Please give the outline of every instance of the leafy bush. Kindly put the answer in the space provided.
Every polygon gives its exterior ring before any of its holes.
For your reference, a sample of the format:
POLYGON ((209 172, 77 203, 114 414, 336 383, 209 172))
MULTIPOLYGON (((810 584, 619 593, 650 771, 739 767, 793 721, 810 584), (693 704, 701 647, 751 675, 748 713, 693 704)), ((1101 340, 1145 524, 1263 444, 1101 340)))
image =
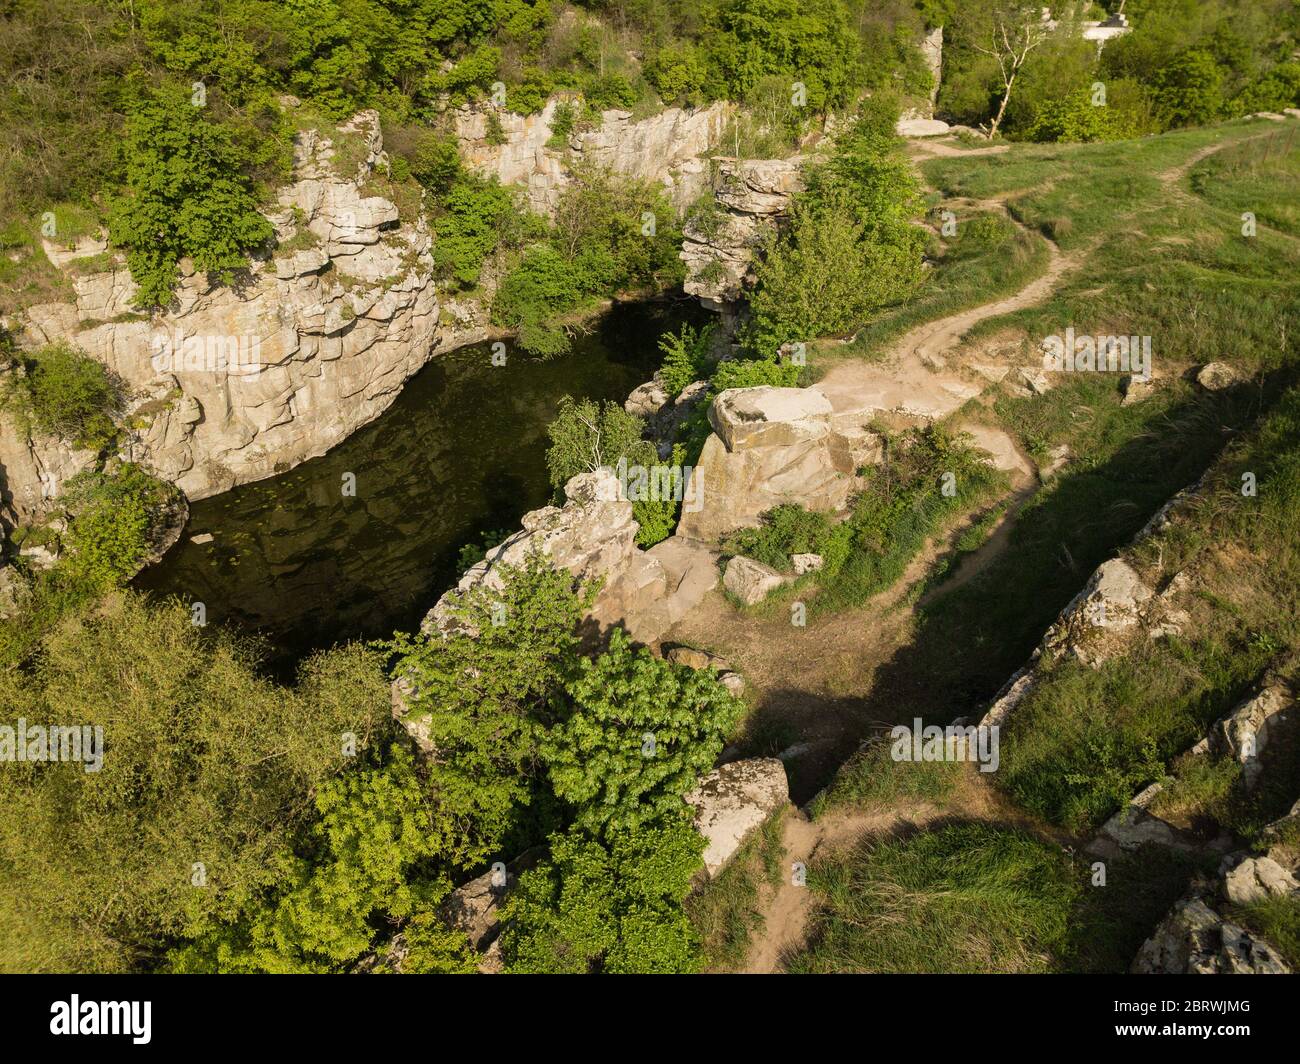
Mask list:
POLYGON ((663 816, 681 816, 684 797, 700 775, 712 768, 726 736, 739 718, 744 706, 711 675, 656 658, 645 648, 634 649, 625 631, 613 629, 608 649, 593 660, 579 660, 575 675, 564 685, 570 703, 539 745, 556 795, 573 807, 576 825, 593 834, 636 829, 663 816))
POLYGON ((438 207, 432 224, 436 239, 433 251, 435 271, 442 278, 455 281, 461 288, 472 288, 477 282, 485 259, 496 250, 516 245, 528 231, 528 222, 516 204, 513 195, 495 180, 460 173, 453 181, 438 207))
MULTIPOLYGON (((438 855, 440 841, 425 792, 409 753, 395 745, 383 767, 341 775, 324 783, 314 801, 317 818, 308 832, 311 857, 290 859, 281 871, 281 889, 254 906, 233 926, 217 928, 170 954, 170 970, 177 972, 256 973, 283 974, 340 971, 359 960, 376 942, 376 919, 395 921, 432 908, 451 888, 446 879, 420 877, 419 865, 438 855)), ((445 959, 465 968, 469 960, 468 944, 461 935, 459 947, 444 951, 445 959)))
POLYGON ((670 398, 674 399, 689 385, 697 380, 706 379, 713 364, 711 356, 715 326, 712 322, 698 330, 689 323, 683 323, 678 333, 667 332, 661 336, 658 345, 663 355, 659 376, 670 398))
POLYGON ((247 251, 272 239, 275 229, 257 210, 257 201, 245 170, 251 161, 248 149, 237 145, 230 129, 209 121, 202 110, 191 103, 189 93, 175 87, 142 90, 127 115, 123 145, 126 188, 109 203, 109 227, 112 240, 127 250, 127 262, 139 290, 135 302, 144 308, 170 304, 180 258, 189 257, 196 268, 229 283, 235 271, 247 266, 247 251))
POLYGON ((545 243, 528 249, 502 281, 493 304, 492 319, 497 324, 518 329, 520 346, 539 355, 551 355, 566 351, 570 343, 564 330, 565 318, 590 305, 598 297, 647 288, 661 290, 679 283, 684 273, 677 252, 681 236, 673 211, 661 191, 645 183, 622 179, 592 168, 579 168, 557 204, 555 222, 545 243))
POLYGON ((33 430, 60 437, 76 446, 100 450, 112 441, 117 433, 113 418, 121 406, 121 387, 104 365, 61 341, 17 358, 21 372, 11 372, 0 392, 0 406, 16 416, 21 428, 29 433, 33 430))
POLYGON ((698 941, 681 905, 700 866, 705 842, 687 819, 677 816, 646 824, 635 831, 613 831, 604 843, 578 830, 552 836, 550 859, 523 874, 503 909, 502 951, 508 971, 519 973, 686 973, 699 969, 698 941))
POLYGON ((130 579, 144 563, 153 547, 159 523, 175 503, 176 490, 132 463, 122 463, 112 474, 86 470, 67 482, 63 502, 72 516, 66 538, 69 551, 59 564, 58 575, 74 584, 90 589, 106 590, 130 579))
POLYGON ((767 511, 761 518, 762 524, 756 528, 743 528, 729 534, 722 542, 723 553, 727 555, 743 555, 781 571, 790 571, 790 555, 802 553, 822 553, 832 549, 832 540, 838 538, 834 530, 836 526, 827 514, 806 510, 794 504, 784 504, 767 511))
POLYGON ((439 755, 428 767, 435 828, 444 840, 443 851, 458 866, 468 868, 488 857, 507 840, 520 842, 537 789, 535 776, 539 736, 576 658, 578 622, 591 597, 574 586, 570 574, 553 568, 535 553, 518 569, 503 567, 500 593, 482 585, 453 598, 450 617, 455 630, 446 636, 397 634, 385 649, 398 656, 393 673, 413 685, 408 704, 411 721, 418 723, 439 755))
POLYGON ((546 453, 551 485, 560 490, 575 475, 605 467, 613 468, 623 458, 630 464, 652 465, 657 457, 652 444, 642 439, 643 421, 616 402, 608 400, 602 403, 587 399, 576 401, 568 395, 561 398, 557 417, 547 428, 550 445, 546 453))

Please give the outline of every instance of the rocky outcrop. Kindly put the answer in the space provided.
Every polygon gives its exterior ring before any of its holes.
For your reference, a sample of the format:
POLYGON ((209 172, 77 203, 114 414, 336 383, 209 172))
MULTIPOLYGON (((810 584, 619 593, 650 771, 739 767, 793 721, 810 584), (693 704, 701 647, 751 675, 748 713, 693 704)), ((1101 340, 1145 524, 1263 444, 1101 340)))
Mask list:
POLYGON ((687 267, 686 291, 714 309, 739 300, 753 281, 751 269, 754 253, 788 209, 792 196, 803 188, 802 167, 805 159, 798 156, 782 160, 717 160, 714 187, 714 210, 701 211, 686 223, 681 256, 687 267))
POLYGON ((1233 922, 1224 918, 1200 897, 1194 896, 1180 900, 1139 951, 1131 969, 1134 974, 1287 974, 1291 971, 1274 947, 1233 922))
POLYGON ((1243 927, 1233 909, 1251 905, 1271 897, 1300 897, 1300 886, 1293 871, 1269 855, 1236 855, 1224 859, 1215 878, 1196 880, 1139 950, 1131 969, 1136 974, 1288 974, 1292 970, 1272 943, 1243 927))
MULTIPOLYGON (((337 173, 338 144, 315 130, 302 131, 294 141, 294 182, 282 190, 268 216, 275 226, 279 250, 256 256, 237 285, 219 285, 184 261, 171 308, 148 317, 134 309, 135 285, 123 265, 73 278, 76 302, 38 305, 26 312, 24 342, 33 345, 67 339, 118 374, 135 397, 127 419, 132 435, 124 452, 197 499, 284 471, 329 449, 385 410, 406 382, 434 353, 487 337, 484 312, 473 304, 439 302, 432 282, 431 235, 421 219, 402 219, 395 204, 367 191, 366 184, 384 158, 377 113, 367 110, 339 129, 339 136, 357 145, 358 172, 337 173)), ((4 455, 7 480, 32 484, 4 455)))
POLYGON ((714 401, 708 415, 715 432, 707 440, 692 476, 702 478, 702 503, 697 512, 682 514, 678 535, 704 542, 715 542, 737 528, 756 525, 762 513, 785 502, 815 510, 838 513, 844 511, 854 485, 855 462, 850 442, 832 427, 832 407, 825 397, 813 389, 763 387, 724 390, 714 401))
POLYGON ((573 131, 561 146, 552 145, 556 108, 574 101, 554 98, 539 112, 524 117, 486 103, 468 104, 453 113, 453 122, 463 158, 477 173, 496 176, 502 184, 524 186, 529 206, 538 213, 551 214, 569 181, 572 167, 587 164, 629 177, 661 184, 680 214, 708 187, 706 154, 717 147, 733 107, 720 101, 700 110, 671 107, 642 120, 633 121, 630 111, 604 110, 598 127, 573 131), (493 114, 500 128, 499 138, 488 135, 493 114))
POLYGON ((685 799, 694 809, 695 826, 706 839, 704 858, 705 868, 710 877, 717 875, 740 847, 748 836, 789 801, 788 782, 782 761, 772 758, 761 758, 733 762, 720 766, 701 779, 698 785, 685 799))
POLYGON ((1265 768, 1261 757, 1267 747, 1272 726, 1284 712, 1295 707, 1296 703, 1288 688, 1279 683, 1268 686, 1233 710, 1228 716, 1216 723, 1211 731, 1209 746, 1242 766, 1243 782, 1248 790, 1254 790, 1265 768))

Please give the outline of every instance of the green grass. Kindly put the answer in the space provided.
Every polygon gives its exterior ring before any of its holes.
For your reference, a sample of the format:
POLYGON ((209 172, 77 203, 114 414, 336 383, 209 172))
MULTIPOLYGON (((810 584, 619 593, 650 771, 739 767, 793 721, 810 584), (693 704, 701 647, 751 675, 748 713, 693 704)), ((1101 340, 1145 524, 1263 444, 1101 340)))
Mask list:
POLYGON ((940 243, 934 262, 919 291, 898 307, 889 309, 861 330, 850 344, 814 347, 812 368, 820 373, 842 358, 878 358, 884 354, 890 343, 913 327, 1013 294, 1045 270, 1049 255, 1045 241, 1000 214, 983 212, 972 215, 957 212, 957 235, 949 242, 940 243))
MULTIPOLYGON (((1127 654, 1092 670, 1070 662, 1041 668, 1039 685, 1017 708, 1005 733, 999 785, 1026 808, 1074 832, 1093 829, 1144 785, 1167 774, 1175 758, 1203 736, 1210 725, 1252 692, 1281 649, 1300 644, 1300 397, 1297 388, 1286 393, 1252 439, 1240 443, 1218 463, 1204 490, 1166 533, 1144 544, 1136 556, 1143 568, 1159 563, 1169 576, 1196 561, 1194 610, 1184 635, 1149 642, 1136 636, 1127 654), (1253 470, 1262 486, 1256 499, 1240 495, 1240 470, 1253 470)), ((1187 769, 1183 788, 1165 801, 1188 816, 1209 816, 1249 838, 1293 801, 1299 776, 1292 744, 1280 744, 1281 779, 1248 804, 1232 799, 1232 786, 1209 766, 1187 769)))
POLYGON ((814 864, 808 880, 821 905, 806 949, 789 964, 796 973, 1019 973, 1051 971, 1070 948, 1070 913, 1083 887, 1062 850, 1019 830, 978 823, 955 823, 908 837, 873 841, 814 864))
POLYGON ((1247 211, 1255 213, 1257 224, 1270 227, 1300 238, 1300 124, 1291 123, 1258 140, 1236 145, 1197 164, 1190 173, 1191 188, 1210 203, 1238 216, 1247 211))
POLYGON ((1293 970, 1300 969, 1300 896, 1272 896, 1249 905, 1230 910, 1230 916, 1274 945, 1293 970))
POLYGON ((771 815, 715 878, 706 883, 685 901, 685 910, 699 938, 706 968, 716 971, 734 970, 744 964, 753 935, 763 929, 764 917, 759 903, 761 887, 765 884, 775 889, 780 883, 784 870, 781 836, 785 812, 781 810, 771 815))
POLYGON ((847 807, 867 811, 892 808, 904 802, 928 802, 939 804, 951 797, 961 777, 963 766, 955 761, 924 761, 898 762, 891 757, 891 742, 885 737, 870 742, 840 768, 829 788, 817 796, 811 808, 812 815, 816 818, 836 809, 847 807))

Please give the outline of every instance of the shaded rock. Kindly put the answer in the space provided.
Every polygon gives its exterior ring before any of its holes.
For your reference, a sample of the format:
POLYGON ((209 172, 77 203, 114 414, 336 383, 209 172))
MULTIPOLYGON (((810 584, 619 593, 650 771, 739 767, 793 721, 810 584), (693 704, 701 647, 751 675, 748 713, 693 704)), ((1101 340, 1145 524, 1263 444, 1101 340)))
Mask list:
POLYGON ((1263 770, 1260 756, 1267 745, 1271 722, 1275 717, 1296 704, 1287 689, 1274 684, 1240 705, 1213 726, 1210 737, 1210 746, 1242 765, 1243 779, 1248 789, 1254 789, 1263 770))
POLYGON ((669 394, 657 373, 653 379, 639 386, 631 392, 624 405, 627 412, 641 417, 649 417, 657 413, 669 403, 669 394))
POLYGON ((1131 969, 1134 974, 1286 974, 1291 971, 1274 948, 1234 923, 1225 920, 1200 897, 1192 896, 1180 900, 1140 949, 1131 969))
POLYGON ((712 669, 723 671, 727 670, 729 666, 725 659, 702 650, 687 646, 672 646, 665 654, 665 658, 674 664, 681 665, 695 670, 712 669))
POLYGON ((741 556, 735 556, 728 562, 723 581, 725 589, 746 605, 754 605, 761 601, 772 591, 786 583, 786 578, 775 570, 754 560, 741 556))
POLYGON ((695 825, 708 842, 703 856, 708 876, 715 876, 739 848, 750 833, 762 825, 769 816, 787 803, 789 796, 786 774, 782 762, 772 757, 731 762, 711 771, 685 799, 695 809, 695 825))
POLYGON ((1238 383, 1241 378, 1237 370, 1228 364, 1219 362, 1212 362, 1202 367, 1196 374, 1196 382, 1202 387, 1210 391, 1218 391, 1226 389, 1238 383))

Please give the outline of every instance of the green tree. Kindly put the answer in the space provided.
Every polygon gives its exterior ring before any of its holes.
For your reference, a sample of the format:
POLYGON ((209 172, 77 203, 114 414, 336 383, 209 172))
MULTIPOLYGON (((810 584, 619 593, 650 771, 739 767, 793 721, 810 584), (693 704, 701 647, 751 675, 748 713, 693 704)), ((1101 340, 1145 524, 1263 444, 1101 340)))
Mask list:
POLYGON ((643 421, 612 400, 599 403, 590 399, 576 400, 566 395, 560 399, 558 415, 547 428, 550 445, 545 455, 552 485, 559 490, 575 475, 605 467, 614 467, 621 458, 630 464, 652 465, 657 458, 652 444, 642 439, 643 421))
POLYGON ((572 577, 535 553, 519 568, 502 566, 500 590, 483 585, 451 598, 446 634, 397 635, 387 648, 398 655, 394 674, 410 686, 408 721, 419 726, 433 752, 427 773, 436 824, 450 861, 467 869, 492 855, 513 834, 522 834, 527 810, 537 797, 538 733, 555 711, 552 707, 577 655, 577 625, 592 595, 575 587, 572 577))
POLYGON ((109 203, 109 224, 112 240, 127 250, 127 261, 139 289, 136 300, 138 306, 164 306, 169 304, 180 258, 189 257, 196 268, 229 283, 235 271, 247 265, 247 251, 270 240, 275 233, 271 223, 258 212, 256 198, 244 168, 249 156, 235 144, 230 130, 208 120, 203 108, 194 106, 189 92, 171 86, 155 89, 141 89, 127 116, 123 142, 125 189, 109 203))
POLYGON ((699 970, 698 939, 681 905, 700 866, 705 841, 688 821, 679 816, 647 824, 635 831, 617 831, 603 843, 578 830, 552 836, 550 859, 523 874, 503 910, 502 949, 508 971, 522 973, 684 973, 699 970))
POLYGON ((539 747, 556 795, 574 807, 576 825, 594 834, 620 829, 634 830, 660 817, 682 814, 685 796, 700 776, 712 768, 726 736, 742 714, 743 705, 711 675, 655 658, 646 648, 634 648, 625 631, 613 630, 608 649, 594 659, 581 659, 575 676, 565 684, 570 703, 561 719, 547 732, 539 747))
POLYGON ((1222 72, 1210 54, 1196 48, 1180 54, 1155 75, 1154 99, 1158 110, 1168 127, 1202 124, 1212 121, 1221 116, 1224 106, 1222 72))
POLYGON ((390 724, 388 688, 378 655, 352 646, 315 656, 302 665, 295 688, 281 687, 258 674, 256 646, 222 629, 195 627, 188 606, 175 601, 155 606, 132 592, 119 592, 69 614, 41 639, 25 669, 0 669, 0 701, 10 727, 17 721, 103 727, 103 762, 97 772, 76 763, 11 763, 0 774, 0 908, 0 970, 112 972, 148 969, 177 941, 236 921, 295 866, 294 848, 312 816, 312 795, 351 762, 344 752, 344 734, 352 734, 363 753, 390 724))

